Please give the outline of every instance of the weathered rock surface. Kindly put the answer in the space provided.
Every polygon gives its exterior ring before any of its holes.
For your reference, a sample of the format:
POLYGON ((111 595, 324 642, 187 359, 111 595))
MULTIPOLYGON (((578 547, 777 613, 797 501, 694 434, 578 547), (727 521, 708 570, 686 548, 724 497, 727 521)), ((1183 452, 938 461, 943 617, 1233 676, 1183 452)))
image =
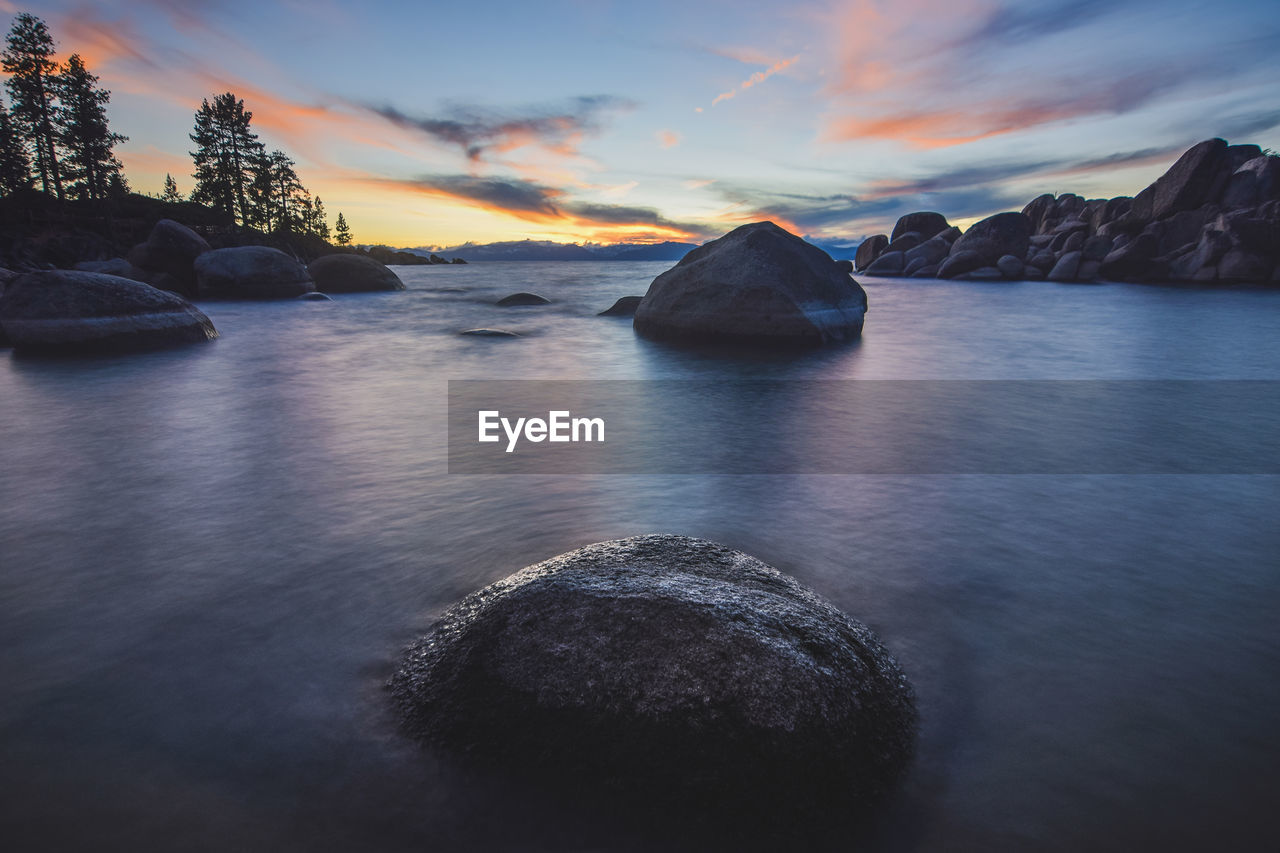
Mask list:
POLYGON ((884 253, 865 270, 864 274, 870 276, 897 276, 904 272, 906 262, 904 253, 900 251, 888 251, 884 253))
POLYGON ((867 305, 865 291, 823 251, 768 221, 745 225, 688 253, 676 266, 656 278, 637 309, 634 321, 636 331, 647 336, 701 341, 728 340, 781 343, 821 343, 855 339, 861 332, 867 305))
POLYGON ((921 211, 907 214, 899 218, 892 232, 890 242, 897 241, 901 235, 912 232, 918 234, 921 241, 927 240, 944 231, 950 227, 945 217, 940 213, 928 211, 921 211))
POLYGON ((984 265, 994 266, 1002 255, 1012 255, 1021 259, 1026 256, 1030 244, 1031 222, 1027 216, 1021 213, 1006 212, 993 215, 976 223, 963 233, 952 247, 952 255, 966 251, 975 253, 984 265))
POLYGON ((404 290, 405 286, 402 280, 384 264, 370 257, 352 254, 331 254, 316 259, 306 268, 317 290, 326 293, 345 293, 404 290))
POLYGON ((205 298, 228 299, 269 299, 292 298, 315 289, 313 281, 305 268, 296 260, 277 249, 259 246, 247 246, 213 250, 203 253, 196 259, 194 267, 197 278, 199 295, 205 298))
POLYGON ((444 751, 553 784, 652 792, 671 797, 781 805, 791 801, 850 808, 890 789, 912 755, 916 717, 911 690, 902 670, 870 631, 792 579, 749 555, 707 541, 666 534, 597 543, 529 567, 462 600, 444 614, 429 633, 408 651, 389 686, 408 733, 444 751))
POLYGON ((854 261, 856 270, 861 271, 865 269, 881 255, 889 243, 889 238, 883 234, 876 234, 863 241, 856 252, 854 261))
POLYGON ((540 305, 550 304, 551 300, 536 294, 525 292, 519 292, 505 297, 499 300, 496 304, 503 307, 540 305))
POLYGON ((89 272, 56 270, 27 273, 8 283, 0 300, 0 326, 16 350, 41 353, 114 352, 147 349, 211 340, 218 334, 207 316, 181 296, 121 277, 89 272))
POLYGON ((197 279, 194 269, 195 259, 212 248, 206 240, 191 229, 173 220, 163 219, 156 223, 146 241, 135 246, 129 253, 127 260, 130 265, 144 274, 129 276, 162 285, 188 296, 197 295, 197 279), (160 280, 161 274, 168 277, 160 280))
POLYGON ((640 303, 643 298, 642 296, 626 296, 620 298, 609 308, 604 311, 599 312, 598 316, 633 316, 640 303))

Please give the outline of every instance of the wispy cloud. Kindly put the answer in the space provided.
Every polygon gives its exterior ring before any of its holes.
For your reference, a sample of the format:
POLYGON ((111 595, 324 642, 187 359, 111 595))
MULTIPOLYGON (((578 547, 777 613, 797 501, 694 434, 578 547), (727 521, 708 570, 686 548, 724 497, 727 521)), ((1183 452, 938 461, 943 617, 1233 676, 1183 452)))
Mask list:
POLYGON ((665 149, 673 148, 680 144, 681 140, 681 135, 674 131, 665 129, 658 131, 655 135, 659 145, 665 149))
POLYGON ((490 152, 504 153, 528 146, 537 146, 566 156, 576 153, 583 136, 600 132, 608 114, 633 109, 634 102, 610 95, 579 96, 562 105, 545 108, 530 108, 506 113, 472 107, 454 107, 441 116, 410 116, 394 106, 365 106, 368 110, 399 126, 416 130, 435 140, 459 147, 471 161, 480 161, 490 152))
POLYGON ((715 106, 721 102, 735 97, 739 93, 747 90, 761 83, 776 74, 794 65, 800 59, 800 53, 787 59, 777 61, 765 69, 754 73, 740 83, 737 87, 718 94, 711 102, 711 106, 715 106))

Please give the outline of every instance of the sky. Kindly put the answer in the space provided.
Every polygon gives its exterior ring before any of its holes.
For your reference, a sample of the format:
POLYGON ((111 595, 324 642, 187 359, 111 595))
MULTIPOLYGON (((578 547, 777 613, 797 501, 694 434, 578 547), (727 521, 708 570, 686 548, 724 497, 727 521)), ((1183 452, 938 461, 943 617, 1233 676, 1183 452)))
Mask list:
POLYGON ((472 2, 465 3, 310 0, 41 0, 37 3, 0 0, 0 13, 30 12, 46 20, 62 58, 78 52, 112 95, 108 110, 112 129, 130 138, 116 149, 133 189, 157 194, 170 173, 184 194, 193 187, 190 134, 200 101, 230 90, 243 99, 262 141, 293 156, 303 183, 323 200, 331 221, 342 211, 358 242, 430 247, 524 239, 570 242, 702 242, 746 222, 768 219, 812 239, 851 245, 914 210, 937 210, 961 226, 998 211, 1017 210, 1043 191, 1099 197, 1134 194, 1161 174, 1189 145, 1214 136, 1280 150, 1280 3, 1275 0, 802 0, 764 3, 747 0, 472 2))

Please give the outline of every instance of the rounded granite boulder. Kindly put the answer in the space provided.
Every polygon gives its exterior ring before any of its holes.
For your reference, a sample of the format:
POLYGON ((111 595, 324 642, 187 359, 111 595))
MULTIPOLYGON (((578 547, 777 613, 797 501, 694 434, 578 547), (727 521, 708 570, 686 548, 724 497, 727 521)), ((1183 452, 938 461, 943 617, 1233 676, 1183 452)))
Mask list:
POLYGON ((826 252, 768 221, 745 225, 686 254, 677 265, 655 278, 637 309, 633 326, 638 333, 651 337, 694 341, 729 341, 784 344, 818 344, 856 339, 860 335, 867 307, 866 292, 826 252))
POLYGON ((550 304, 551 300, 537 294, 526 292, 519 292, 503 297, 494 304, 503 307, 528 306, 533 306, 550 304))
POLYGON ((376 259, 352 254, 333 254, 319 257, 309 265, 307 270, 314 282, 316 289, 324 293, 343 293, 404 290, 405 286, 397 274, 376 259))
POLYGON ((296 260, 278 249, 262 246, 245 246, 211 250, 198 256, 194 263, 199 295, 204 298, 227 299, 279 299, 292 298, 316 289, 306 269, 296 260))
POLYGON ((899 666, 870 631, 788 576, 748 555, 709 541, 671 535, 652 535, 599 543, 538 563, 472 594, 448 610, 425 637, 411 647, 388 684, 408 733, 446 752, 544 782, 718 804, 855 808, 891 789, 913 753, 916 719, 912 690, 899 666))
POLYGON ((207 316, 181 296, 121 277, 82 271, 53 270, 27 273, 9 282, 0 301, 0 326, 17 351, 47 353, 112 352, 148 349, 211 340, 218 334, 207 316))

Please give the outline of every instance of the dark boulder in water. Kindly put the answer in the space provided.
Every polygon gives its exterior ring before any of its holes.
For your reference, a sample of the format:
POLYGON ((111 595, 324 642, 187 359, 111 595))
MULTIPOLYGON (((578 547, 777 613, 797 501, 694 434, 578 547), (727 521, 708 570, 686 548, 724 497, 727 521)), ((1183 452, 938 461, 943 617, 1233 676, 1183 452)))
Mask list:
POLYGON ((912 691, 900 667, 870 631, 794 580, 753 557, 712 542, 673 535, 652 535, 599 543, 538 563, 468 596, 445 613, 429 634, 409 649, 389 686, 408 733, 446 752, 552 785, 656 795, 687 802, 854 808, 891 789, 913 752, 916 719, 912 691))
POLYGON ((277 249, 261 246, 247 246, 212 250, 199 255, 194 264, 200 297, 209 298, 236 299, 268 299, 291 298, 315 290, 313 281, 304 267, 292 257, 277 249))
POLYGON ((635 331, 650 337, 695 341, 731 341, 785 344, 814 344, 856 339, 861 331, 867 306, 865 291, 822 250, 768 221, 743 226, 688 253, 676 266, 656 277, 635 313, 635 331))
POLYGON ((519 292, 510 295, 499 300, 496 304, 503 307, 543 305, 550 304, 551 300, 536 294, 525 292, 519 292))
POLYGON ((404 290, 405 286, 399 276, 382 263, 370 257, 352 254, 331 254, 316 259, 307 268, 317 290, 328 293, 345 293, 404 290))
POLYGON ((0 300, 0 325, 17 351, 49 353, 116 352, 146 349, 211 340, 218 335, 207 316, 181 296, 121 277, 89 272, 56 270, 27 273, 8 283, 0 300))
POLYGON ((611 307, 600 313, 596 316, 633 316, 643 297, 639 296, 626 296, 618 299, 611 307))
POLYGON ((320 302, 333 301, 332 298, 324 293, 318 292, 308 292, 300 295, 296 298, 302 301, 313 301, 320 302))

